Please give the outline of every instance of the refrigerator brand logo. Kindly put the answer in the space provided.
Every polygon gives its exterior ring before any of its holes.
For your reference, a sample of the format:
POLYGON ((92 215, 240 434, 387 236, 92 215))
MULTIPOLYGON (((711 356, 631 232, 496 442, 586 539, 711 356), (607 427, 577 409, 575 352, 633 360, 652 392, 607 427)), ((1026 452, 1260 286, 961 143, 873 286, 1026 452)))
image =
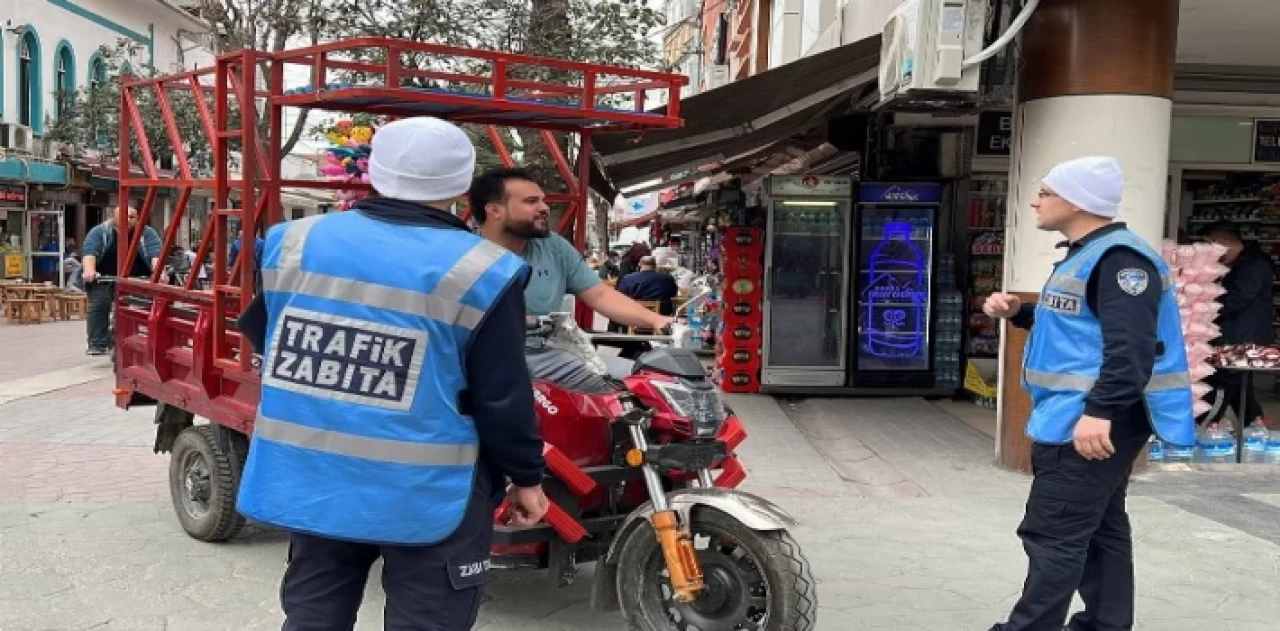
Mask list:
POLYGON ((731 379, 732 383, 736 385, 743 386, 748 384, 750 380, 750 376, 740 373, 732 375, 731 379))
POLYGON ((920 200, 920 196, 918 192, 910 189, 907 189, 896 186, 892 186, 885 190, 881 198, 886 201, 916 202, 920 200))
POLYGON ((745 246, 750 245, 754 243, 754 239, 751 234, 744 233, 740 233, 735 236, 734 240, 737 245, 745 246))

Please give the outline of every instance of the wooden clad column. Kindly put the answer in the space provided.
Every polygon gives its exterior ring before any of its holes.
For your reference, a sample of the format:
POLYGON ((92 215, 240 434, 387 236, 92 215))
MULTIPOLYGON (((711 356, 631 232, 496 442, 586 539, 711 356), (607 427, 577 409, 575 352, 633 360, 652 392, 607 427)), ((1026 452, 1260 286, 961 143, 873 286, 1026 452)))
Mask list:
MULTIPOLYGON (((1118 158, 1126 175, 1126 188, 1118 219, 1155 245, 1163 238, 1167 195, 1168 155, 1179 0, 1043 0, 1021 34, 1022 63, 1015 116, 1004 259, 1004 289, 1032 302, 1063 252, 1054 247, 1062 236, 1037 230, 1030 204, 1039 189, 1040 178, 1057 163, 1077 157, 1103 155, 1118 158)), ((1003 339, 997 458, 1003 466, 1029 472, 1030 441, 1024 436, 1031 403, 1019 384, 1026 333, 1006 324, 1003 339)))

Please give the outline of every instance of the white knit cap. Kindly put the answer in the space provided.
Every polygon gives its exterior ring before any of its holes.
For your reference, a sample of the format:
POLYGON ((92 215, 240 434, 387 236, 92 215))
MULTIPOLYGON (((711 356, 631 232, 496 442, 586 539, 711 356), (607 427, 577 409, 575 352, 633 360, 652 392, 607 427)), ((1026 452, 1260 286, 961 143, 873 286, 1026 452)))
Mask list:
POLYGON ((372 139, 368 170, 371 185, 380 195, 394 199, 416 202, 444 201, 460 196, 469 189, 474 173, 476 158, 475 149, 466 133, 455 125, 433 117, 415 117, 396 121, 379 128, 372 139))
POLYGON ((1084 157, 1062 163, 1053 168, 1043 179, 1043 184, 1065 200, 1085 211, 1098 216, 1112 218, 1116 217, 1124 188, 1124 174, 1117 160, 1110 157, 1084 157))

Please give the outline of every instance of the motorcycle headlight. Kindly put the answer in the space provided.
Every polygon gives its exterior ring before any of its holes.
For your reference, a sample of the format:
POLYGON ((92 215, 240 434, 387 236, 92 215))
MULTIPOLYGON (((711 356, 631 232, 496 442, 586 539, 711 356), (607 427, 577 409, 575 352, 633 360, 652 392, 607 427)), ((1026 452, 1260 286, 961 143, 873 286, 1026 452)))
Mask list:
POLYGON ((710 438, 715 437, 726 417, 725 409, 714 388, 692 388, 684 384, 675 382, 652 382, 677 414, 690 420, 694 438, 710 438))

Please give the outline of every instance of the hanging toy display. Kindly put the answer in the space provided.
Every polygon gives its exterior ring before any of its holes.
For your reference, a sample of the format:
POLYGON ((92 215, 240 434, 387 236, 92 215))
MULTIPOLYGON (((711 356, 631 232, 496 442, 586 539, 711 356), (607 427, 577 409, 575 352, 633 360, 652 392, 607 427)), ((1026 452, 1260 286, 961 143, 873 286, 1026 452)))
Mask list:
MULTIPOLYGON (((368 163, 371 140, 377 129, 372 122, 345 120, 338 121, 324 132, 324 136, 332 145, 325 150, 319 169, 320 173, 330 181, 369 184, 368 163)), ((336 192, 338 201, 335 207, 339 210, 347 210, 357 201, 369 195, 364 189, 341 189, 336 192)))

